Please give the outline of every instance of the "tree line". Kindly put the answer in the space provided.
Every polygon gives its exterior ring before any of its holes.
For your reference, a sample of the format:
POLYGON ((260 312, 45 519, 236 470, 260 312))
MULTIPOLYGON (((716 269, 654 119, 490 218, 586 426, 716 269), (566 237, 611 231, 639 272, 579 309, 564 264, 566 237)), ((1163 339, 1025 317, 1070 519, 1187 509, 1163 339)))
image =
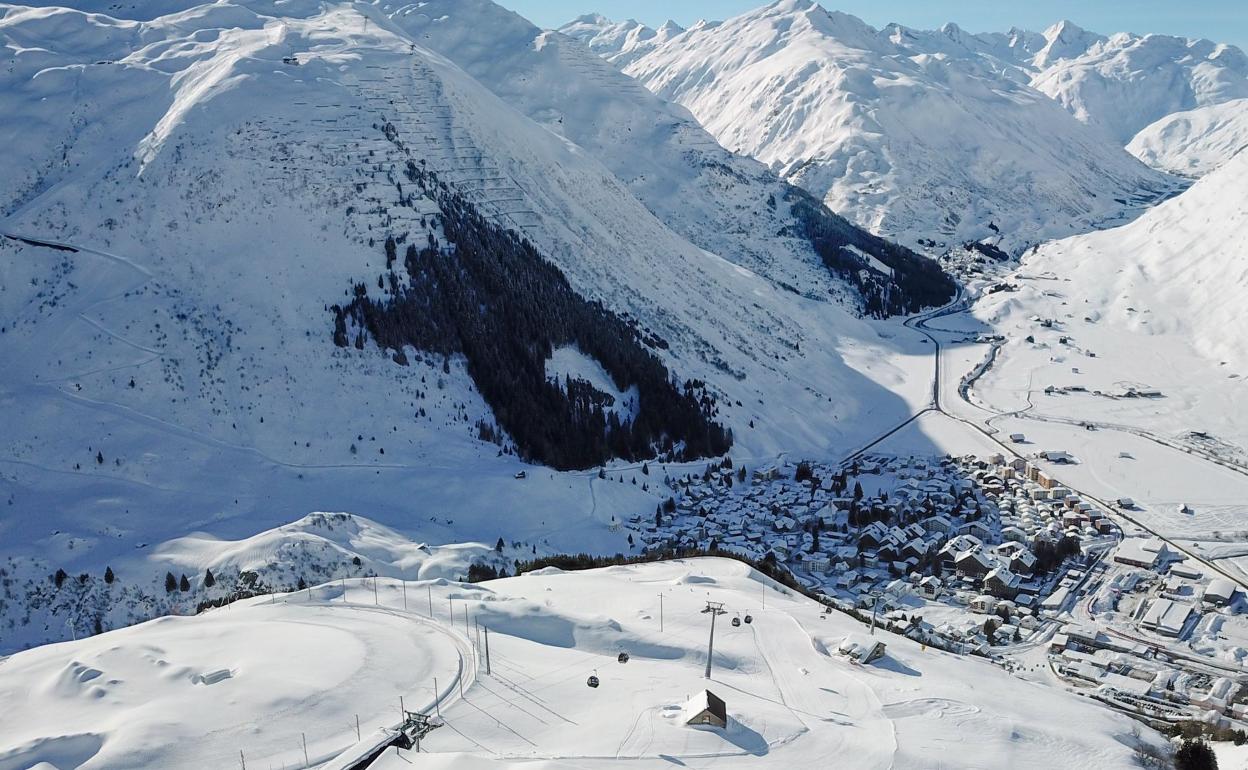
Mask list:
POLYGON ((885 317, 902 314, 913 314, 925 308, 943 305, 952 299, 956 291, 956 283, 936 262, 918 254, 905 247, 871 234, 830 211, 822 202, 800 188, 790 187, 785 197, 797 222, 800 235, 807 239, 829 270, 856 287, 863 298, 865 314, 874 317, 885 317), (891 279, 867 268, 861 259, 845 248, 852 246, 874 257, 894 271, 891 279))
MULTIPOLYGON (((440 355, 463 354, 473 383, 524 457, 562 470, 590 468, 614 458, 637 461, 661 455, 676 461, 723 454, 732 446, 732 432, 713 420, 716 404, 700 381, 677 382, 658 358, 641 343, 636 330, 597 301, 586 300, 574 291, 563 274, 528 241, 484 218, 475 206, 437 181, 435 176, 408 161, 407 178, 433 193, 443 213, 438 220, 449 243, 445 248, 429 233, 423 245, 409 244, 402 259, 407 281, 391 279, 390 293, 381 298, 370 297, 365 282, 356 284, 349 304, 333 306, 335 344, 348 345, 348 321, 405 364, 404 345, 440 355), (611 397, 583 381, 559 382, 548 380, 544 365, 556 348, 573 345, 600 364, 621 391, 636 385, 640 404, 632 418, 610 408, 611 397)), ((399 258, 388 244, 387 260, 399 258)), ((363 337, 357 334, 354 345, 363 347, 363 337)))

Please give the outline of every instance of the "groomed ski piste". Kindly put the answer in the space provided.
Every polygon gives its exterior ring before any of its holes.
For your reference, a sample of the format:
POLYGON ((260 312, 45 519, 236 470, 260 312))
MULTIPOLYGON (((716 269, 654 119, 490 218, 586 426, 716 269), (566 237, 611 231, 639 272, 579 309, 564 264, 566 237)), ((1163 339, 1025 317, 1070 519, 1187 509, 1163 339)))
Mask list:
POLYGON ((373 768, 597 767, 627 759, 633 767, 817 767, 833 761, 858 768, 951 767, 1133 767, 1133 721, 1060 690, 1020 681, 988 661, 943 653, 879 629, 874 637, 886 645, 885 656, 868 664, 852 663, 836 651, 846 636, 869 634, 863 623, 800 596, 733 559, 701 558, 568 572, 551 568, 480 584, 382 579, 337 581, 295 593, 252 598, 191 617, 168 617, 82 640, 40 647, 1 660, 0 715, 6 734, 0 769, 129 768, 333 767, 364 738, 399 724, 400 708, 428 714, 438 725, 423 739, 420 755, 390 747, 371 764, 373 768), (726 701, 727 728, 687 725, 686 703, 705 688, 726 701), (711 678, 703 678, 712 615, 703 611, 711 601, 724 604, 716 621, 711 678))

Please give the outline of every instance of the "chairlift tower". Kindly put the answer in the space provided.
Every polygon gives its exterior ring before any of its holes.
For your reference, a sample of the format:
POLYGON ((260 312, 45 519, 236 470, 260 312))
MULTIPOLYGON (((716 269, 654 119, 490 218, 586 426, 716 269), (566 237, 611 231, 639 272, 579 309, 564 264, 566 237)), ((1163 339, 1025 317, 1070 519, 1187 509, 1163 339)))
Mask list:
POLYGON ((707 662, 704 676, 708 679, 711 677, 714 633, 716 616, 727 613, 723 608, 723 602, 717 602, 707 601, 707 605, 702 611, 703 614, 709 613, 711 616, 710 634, 708 644, 707 662))

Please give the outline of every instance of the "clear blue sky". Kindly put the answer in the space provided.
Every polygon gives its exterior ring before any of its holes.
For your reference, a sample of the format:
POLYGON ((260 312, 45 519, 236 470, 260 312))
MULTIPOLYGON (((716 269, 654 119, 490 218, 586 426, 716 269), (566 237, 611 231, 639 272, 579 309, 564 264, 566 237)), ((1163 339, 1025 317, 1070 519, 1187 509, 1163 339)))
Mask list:
MULTIPOLYGON (((1248 48, 1248 0, 1002 0, 819 0, 826 8, 854 14, 877 28, 894 21, 916 28, 935 28, 950 20, 971 32, 1002 31, 1014 25, 1040 31, 1059 19, 1068 19, 1085 28, 1106 34, 1122 31, 1141 33, 1154 32, 1206 38, 1248 48)), ((596 11, 614 19, 633 18, 655 27, 670 18, 685 27, 700 18, 723 19, 765 4, 768 0, 497 0, 542 27, 556 27, 576 16, 596 11)))

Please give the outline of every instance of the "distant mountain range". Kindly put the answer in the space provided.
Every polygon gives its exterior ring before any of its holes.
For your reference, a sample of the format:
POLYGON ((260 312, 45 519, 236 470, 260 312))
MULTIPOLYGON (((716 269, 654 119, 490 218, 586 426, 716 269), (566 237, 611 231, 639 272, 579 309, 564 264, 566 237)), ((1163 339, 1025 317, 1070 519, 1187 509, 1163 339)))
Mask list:
MULTIPOLYGON (((700 22, 685 30, 669 23, 659 30, 590 14, 560 28, 662 96, 686 106, 725 146, 761 160, 862 225, 914 246, 940 249, 964 240, 991 239, 1015 254, 1028 245, 1130 219, 1142 208, 1182 188, 1182 183, 1143 165, 1123 150, 1136 134, 1179 110, 1206 109, 1248 93, 1248 59, 1234 46, 1160 35, 1098 35, 1064 21, 1039 34, 1016 29, 1003 33, 971 34, 952 24, 929 32, 892 24, 878 31, 853 16, 828 10, 809 0, 782 0, 723 22, 700 22)), ((1194 167, 1173 159, 1157 164, 1163 171, 1190 174, 1194 167)), ((1152 161, 1157 152, 1137 156, 1152 161)))

